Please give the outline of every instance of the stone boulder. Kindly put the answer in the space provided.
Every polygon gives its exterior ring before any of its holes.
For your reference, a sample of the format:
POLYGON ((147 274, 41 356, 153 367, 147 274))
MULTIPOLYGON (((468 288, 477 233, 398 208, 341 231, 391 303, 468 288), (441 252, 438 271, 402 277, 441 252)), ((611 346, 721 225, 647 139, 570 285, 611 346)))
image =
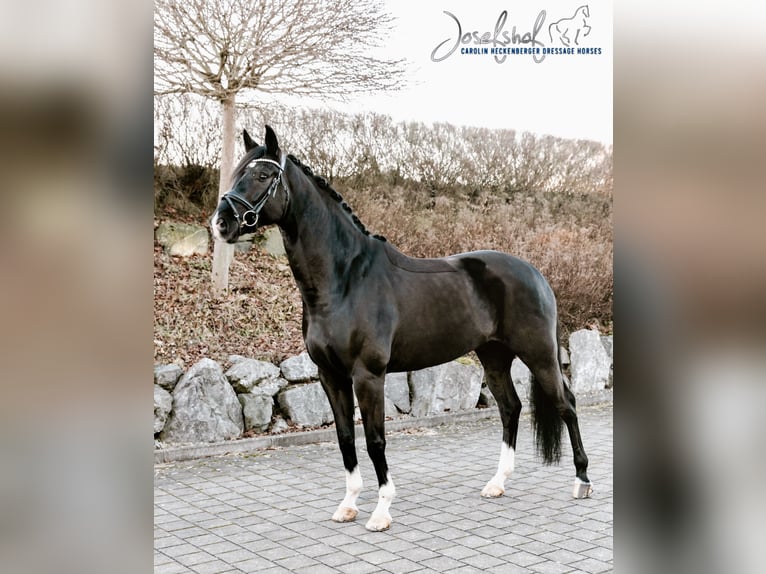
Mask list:
POLYGON ((391 373, 386 375, 384 387, 384 394, 393 404, 398 411, 402 413, 409 413, 411 409, 410 398, 410 391, 407 373, 391 373))
POLYGON ((179 365, 173 364, 168 364, 166 365, 158 365, 154 367, 154 384, 158 385, 167 391, 171 393, 184 371, 179 365))
POLYGON ((202 226, 184 223, 166 222, 162 222, 158 227, 155 233, 155 237, 157 241, 170 255, 174 255, 186 257, 196 254, 207 255, 209 248, 209 234, 207 228, 202 226))
POLYGON ((609 335, 607 336, 601 336, 602 345, 603 344, 609 358, 610 364, 610 369, 609 378, 606 388, 613 388, 613 367, 614 363, 613 358, 613 335, 609 335))
POLYGON ((249 358, 245 358, 235 362, 226 372, 225 375, 237 393, 248 393, 252 391, 255 386, 268 380, 278 378, 280 374, 280 369, 271 363, 249 358))
POLYGON ((274 379, 268 379, 257 384, 253 391, 257 390, 264 394, 267 394, 272 397, 276 395, 280 390, 288 386, 288 382, 284 378, 279 377, 274 379))
POLYGON ((265 431, 270 424, 273 412, 273 400, 271 396, 256 389, 255 392, 239 394, 238 398, 243 409, 244 431, 252 430, 261 431, 265 431))
POLYGON ((172 409, 172 397, 170 393, 160 386, 155 384, 154 387, 154 434, 160 433, 164 429, 168 416, 172 409))
POLYGON ((270 431, 271 434, 279 434, 289 430, 289 426, 287 422, 280 415, 276 415, 270 431))
POLYGON ((607 387, 609 379, 611 362, 597 330, 582 329, 571 334, 569 342, 571 361, 571 389, 576 395, 599 391, 607 387))
POLYGON ((303 382, 318 378, 318 369, 316 365, 311 359, 307 352, 304 352, 299 355, 287 359, 279 365, 282 375, 288 382, 303 382))
POLYGON ((226 378, 221 367, 217 362, 206 358, 193 365, 183 376, 173 390, 173 408, 161 434, 161 441, 168 443, 213 442, 236 438, 241 435, 244 429, 243 423, 242 408, 236 394, 226 378))
POLYGON ((265 230, 263 240, 260 247, 267 253, 273 256, 286 256, 286 251, 284 245, 283 238, 278 227, 272 227, 265 230))
POLYGON ((474 408, 477 405, 482 384, 483 368, 473 365, 467 365, 455 361, 410 373, 409 379, 411 391, 411 414, 416 417, 426 416, 446 412, 452 412, 474 408))
POLYGON ((523 401, 531 396, 530 391, 532 376, 531 372, 525 364, 519 358, 515 358, 512 363, 511 368, 511 377, 519 397, 523 401))
POLYGON ((319 382, 290 386, 277 395, 277 401, 282 412, 287 415, 292 422, 300 426, 317 426, 334 422, 333 414, 327 397, 319 382))

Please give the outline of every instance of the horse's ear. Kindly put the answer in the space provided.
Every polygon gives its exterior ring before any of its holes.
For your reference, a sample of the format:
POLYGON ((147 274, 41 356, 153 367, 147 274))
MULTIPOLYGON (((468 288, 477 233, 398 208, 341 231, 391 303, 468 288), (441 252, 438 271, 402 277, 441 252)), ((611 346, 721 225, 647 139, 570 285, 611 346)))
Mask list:
POLYGON ((267 149, 267 153, 274 156, 278 156, 279 152, 279 146, 276 135, 273 129, 269 125, 265 125, 265 140, 267 149))
POLYGON ((258 146, 257 142, 254 141, 250 136, 247 131, 248 130, 243 130, 243 138, 246 152, 247 151, 249 151, 254 148, 258 146))

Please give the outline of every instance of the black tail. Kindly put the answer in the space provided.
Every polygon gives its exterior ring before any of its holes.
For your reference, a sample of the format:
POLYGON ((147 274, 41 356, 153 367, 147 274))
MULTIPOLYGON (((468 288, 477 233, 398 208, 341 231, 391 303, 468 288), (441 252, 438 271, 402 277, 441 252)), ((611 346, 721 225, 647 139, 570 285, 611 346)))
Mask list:
POLYGON ((542 457, 545 464, 553 464, 560 462, 561 452, 561 436, 563 428, 563 420, 554 405, 543 389, 539 382, 533 377, 531 382, 532 418, 537 450, 542 457))
MULTIPOLYGON (((531 387, 532 419, 537 449, 545 464, 553 464, 560 462, 561 452, 561 436, 563 428, 563 421, 557 409, 542 387, 540 383, 532 376, 531 387)), ((559 368, 566 385, 566 380, 563 373, 560 338, 560 326, 557 322, 557 357, 559 368)))

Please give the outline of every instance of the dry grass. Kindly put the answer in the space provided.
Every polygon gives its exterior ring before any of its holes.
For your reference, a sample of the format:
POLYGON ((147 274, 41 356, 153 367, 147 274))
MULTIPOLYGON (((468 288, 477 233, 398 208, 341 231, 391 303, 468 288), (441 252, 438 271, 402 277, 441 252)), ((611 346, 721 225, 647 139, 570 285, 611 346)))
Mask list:
POLYGON ((274 258, 255 249, 246 254, 238 253, 230 269, 230 291, 223 299, 217 299, 212 296, 210 283, 211 255, 182 258, 169 256, 159 247, 154 248, 154 358, 157 363, 178 362, 186 366, 206 357, 225 363, 231 354, 239 354, 274 362, 278 362, 303 350, 300 321, 301 315, 300 298, 286 261, 274 258))

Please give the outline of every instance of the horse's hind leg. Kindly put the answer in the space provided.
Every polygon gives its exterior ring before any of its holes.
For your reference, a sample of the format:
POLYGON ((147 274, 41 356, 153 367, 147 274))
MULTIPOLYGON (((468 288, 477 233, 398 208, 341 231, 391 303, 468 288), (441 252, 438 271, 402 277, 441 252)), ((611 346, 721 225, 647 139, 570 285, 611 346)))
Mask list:
POLYGON ((346 473, 346 493, 344 498, 333 515, 332 520, 338 522, 349 522, 355 520, 358 513, 356 502, 362 487, 362 478, 359 470, 355 444, 353 391, 350 379, 337 378, 320 371, 320 380, 330 403, 334 416, 338 441, 341 452, 346 473))
POLYGON ((564 386, 568 407, 563 417, 568 430, 573 451, 576 470, 576 477, 573 489, 573 498, 587 498, 592 494, 593 490, 591 483, 587 475, 588 459, 585 453, 580 432, 576 410, 576 402, 575 397, 567 382, 564 386))
POLYGON ((498 344, 491 344, 478 348, 476 352, 484 367, 485 379, 489 388, 497 402, 503 426, 503 434, 497 471, 480 493, 484 497, 498 497, 503 495, 505 491, 505 480, 513 473, 515 462, 515 454, 519 417, 522 409, 522 405, 511 379, 510 369, 514 354, 510 349, 498 344))
POLYGON ((560 424, 557 420, 563 420, 567 428, 571 443, 576 474, 573 494, 574 498, 586 498, 592 493, 592 486, 587 475, 588 459, 583 446, 576 410, 575 397, 565 380, 556 356, 554 352, 545 361, 525 361, 533 374, 533 387, 532 391, 535 415, 534 421, 538 438, 538 443, 546 463, 556 462, 560 454, 559 442, 560 438, 560 424))

